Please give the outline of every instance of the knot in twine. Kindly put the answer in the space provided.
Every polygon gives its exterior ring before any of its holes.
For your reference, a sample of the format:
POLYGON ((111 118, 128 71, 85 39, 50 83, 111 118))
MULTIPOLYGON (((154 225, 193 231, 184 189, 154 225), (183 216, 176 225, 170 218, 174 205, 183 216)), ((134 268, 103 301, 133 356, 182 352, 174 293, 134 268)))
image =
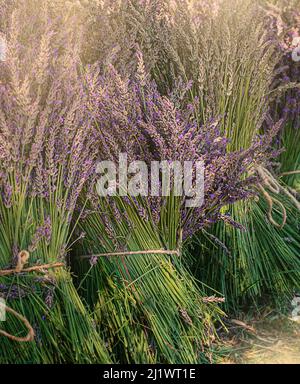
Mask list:
POLYGON ((21 250, 23 251, 20 251, 17 257, 17 264, 15 270, 16 273, 20 273, 23 269, 25 265, 28 261, 30 256, 29 252, 25 250, 21 250))
POLYGON ((39 265, 34 266, 26 268, 23 267, 28 263, 30 255, 28 251, 24 250, 21 251, 20 251, 17 257, 17 263, 15 268, 13 269, 4 270, 0 270, 0 277, 10 275, 15 273, 28 272, 35 272, 33 271, 43 272, 48 269, 64 267, 64 263, 59 262, 39 265))

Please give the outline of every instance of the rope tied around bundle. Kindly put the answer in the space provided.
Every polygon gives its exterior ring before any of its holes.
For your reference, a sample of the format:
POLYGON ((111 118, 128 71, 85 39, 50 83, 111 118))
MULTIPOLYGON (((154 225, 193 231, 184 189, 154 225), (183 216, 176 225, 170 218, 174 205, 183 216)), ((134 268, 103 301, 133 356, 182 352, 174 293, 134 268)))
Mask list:
MULTIPOLYGON (((168 255, 174 255, 179 257, 181 256, 181 252, 180 248, 179 248, 175 250, 157 249, 150 250, 134 251, 123 251, 117 252, 101 253, 93 255, 83 255, 79 256, 79 258, 86 259, 95 258, 97 259, 103 257, 122 257, 126 256, 143 255, 150 255, 152 254, 159 255, 163 254, 168 255)), ((207 297, 203 297, 202 299, 204 303, 224 303, 226 298, 211 296, 207 297)), ((181 240, 181 235, 180 238, 181 240)))
POLYGON ((108 253, 101 253, 93 255, 83 255, 79 257, 84 259, 88 258, 92 258, 109 257, 119 256, 142 255, 158 254, 173 255, 180 256, 180 249, 174 250, 154 249, 156 250, 152 250, 132 251, 110 252, 108 253))
MULTIPOLYGON (((258 185, 259 190, 261 191, 269 207, 267 214, 269 221, 277 228, 281 229, 285 226, 287 219, 287 212, 285 206, 277 199, 268 192, 267 189, 274 194, 278 195, 281 193, 285 194, 293 203, 300 212, 300 203, 294 195, 295 191, 281 185, 275 177, 265 168, 261 166, 257 168, 257 173, 260 177, 261 181, 258 185), (273 212, 274 204, 276 204, 280 207, 282 215, 282 222, 278 223, 273 216, 273 212)), ((279 175, 282 176, 294 174, 300 174, 300 171, 294 171, 288 172, 279 175)))
POLYGON ((21 250, 17 256, 17 262, 16 267, 12 269, 0 270, 0 277, 3 276, 7 276, 13 274, 33 272, 35 271, 39 272, 43 272, 46 270, 54 268, 60 268, 64 266, 65 264, 61 262, 44 264, 36 265, 31 267, 25 268, 24 267, 28 262, 30 255, 28 251, 24 250, 21 250))
MULTIPOLYGON (((16 266, 14 269, 0 270, 0 276, 6 276, 14 274, 33 272, 35 271, 45 273, 45 270, 63 267, 65 263, 57 263, 37 265, 32 267, 24 268, 24 266, 28 263, 30 256, 29 251, 23 250, 18 253, 16 266)), ((0 329, 0 335, 1 335, 13 341, 22 342, 31 342, 34 340, 35 334, 34 330, 27 319, 22 315, 6 305, 0 301, 0 308, 3 307, 6 312, 10 313, 17 318, 24 324, 28 331, 27 335, 24 337, 18 337, 8 333, 0 329)))

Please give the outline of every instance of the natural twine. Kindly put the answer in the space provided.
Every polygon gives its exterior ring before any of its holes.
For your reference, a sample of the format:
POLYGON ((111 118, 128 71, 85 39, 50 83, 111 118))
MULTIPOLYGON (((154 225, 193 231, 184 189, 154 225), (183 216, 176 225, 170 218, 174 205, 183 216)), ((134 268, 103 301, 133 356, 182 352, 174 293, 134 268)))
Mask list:
MULTIPOLYGON (((22 342, 30 342, 34 340, 35 334, 35 333, 32 327, 27 319, 23 316, 11 308, 5 305, 5 308, 6 312, 8 312, 12 314, 16 317, 21 320, 28 330, 28 332, 27 336, 23 337, 18 337, 10 334, 2 330, 0 330, 0 335, 4 336, 13 341, 22 342)), ((0 307, 1 305, 3 306, 4 305, 0 301, 0 307)))
MULTIPOLYGON (((285 194, 293 203, 300 212, 300 203, 293 194, 289 189, 279 184, 279 183, 276 179, 267 169, 262 167, 258 167, 257 172, 261 179, 261 183, 258 184, 258 186, 263 195, 264 196, 269 207, 267 214, 269 220, 272 224, 278 228, 282 229, 286 223, 287 219, 287 213, 286 209, 282 203, 277 199, 275 197, 271 196, 267 189, 274 194, 278 195, 281 193, 285 194), (282 223, 278 223, 273 217, 273 210, 274 204, 277 204, 280 208, 282 212, 282 223)), ((292 171, 290 172, 286 172, 280 175, 280 177, 295 174, 300 174, 300 171, 292 171)))
POLYGON ((178 250, 170 250, 158 249, 160 250, 155 249, 157 250, 152 250, 134 251, 114 252, 107 253, 103 253, 92 255, 84 255, 79 257, 82 258, 95 258, 106 257, 121 256, 136 255, 155 254, 160 254, 175 255, 180 256, 180 251, 178 250))
POLYGON ((29 252, 25 250, 21 250, 23 251, 20 251, 17 257, 17 264, 15 268, 13 269, 4 270, 0 270, 0 276, 5 276, 10 275, 15 273, 28 272, 39 271, 43 272, 45 270, 53 268, 59 268, 64 266, 64 263, 59 262, 39 265, 27 268, 24 268, 25 264, 27 264, 30 256, 29 252))
MULTIPOLYGON (((43 272, 45 270, 53 268, 59 268, 64 266, 64 263, 57 263, 38 265, 28 268, 24 268, 25 264, 27 264, 30 256, 29 251, 23 250, 18 253, 17 259, 17 263, 15 269, 4 270, 0 270, 0 276, 7 276, 15 273, 28 272, 39 271, 43 272)), ((5 305, 5 310, 21 320, 28 330, 28 333, 26 337, 17 337, 6 332, 0 329, 0 335, 4 336, 13 341, 22 342, 29 342, 34 341, 35 333, 32 327, 27 319, 23 316, 11 308, 5 305)), ((3 305, 0 301, 0 305, 3 305)))

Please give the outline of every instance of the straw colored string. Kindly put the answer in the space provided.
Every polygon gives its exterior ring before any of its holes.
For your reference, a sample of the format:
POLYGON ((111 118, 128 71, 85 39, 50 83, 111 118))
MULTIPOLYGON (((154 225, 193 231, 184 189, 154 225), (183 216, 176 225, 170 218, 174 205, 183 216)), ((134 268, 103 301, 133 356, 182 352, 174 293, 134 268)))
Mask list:
POLYGON ((41 271, 53 268, 59 268, 64 266, 64 263, 58 263, 60 262, 49 264, 37 265, 32 267, 26 268, 24 268, 25 264, 27 264, 30 256, 29 252, 25 250, 19 251, 16 268, 12 269, 4 270, 0 270, 0 276, 5 276, 10 275, 16 273, 26 272, 41 271))
POLYGON ((24 272, 28 272, 41 271, 50 269, 55 268, 60 268, 64 266, 66 264, 62 263, 51 263, 53 264, 48 264, 38 265, 31 267, 22 269, 20 272, 16 271, 16 269, 2 270, 0 270, 0 276, 5 276, 10 275, 16 273, 24 272))
POLYGON ((30 256, 29 252, 25 250, 21 250, 23 251, 20 251, 17 257, 17 264, 15 270, 16 273, 20 273, 23 270, 24 266, 28 261, 30 256))
POLYGON ((282 203, 276 199, 272 197, 271 196, 264 188, 260 183, 258 186, 266 200, 268 204, 269 208, 267 214, 269 221, 275 226, 281 229, 283 228, 286 223, 287 217, 286 209, 282 203), (275 202, 281 207, 283 216, 282 223, 280 224, 274 219, 272 214, 274 202, 275 202))
MULTIPOLYGON (((16 273, 26 272, 41 271, 52 268, 56 268, 63 267, 65 263, 56 263, 40 265, 32 266, 34 267, 24 268, 28 261, 30 256, 29 251, 23 250, 18 253, 17 259, 17 264, 14 269, 4 270, 0 270, 0 276, 5 276, 10 275, 16 273)), ((0 335, 4 336, 13 341, 22 342, 30 342, 34 340, 35 334, 33 329, 28 320, 23 316, 11 308, 5 305, 5 310, 21 320, 28 330, 28 333, 26 337, 18 337, 10 334, 0 329, 0 335)), ((5 304, 0 303, 1 306, 5 304)))
POLYGON ((288 176, 293 175, 300 174, 300 170, 296 170, 294 171, 285 172, 281 174, 280 173, 280 177, 288 176))
POLYGON ((167 250, 161 249, 157 250, 149 250, 137 251, 119 252, 103 253, 92 255, 88 255, 80 256, 80 258, 95 258, 106 257, 121 256, 136 255, 155 254, 160 254, 175 255, 180 256, 180 251, 178 250, 167 250))
MULTIPOLYGON (((273 193, 279 195, 280 191, 287 196, 293 203, 300 212, 300 203, 295 197, 288 189, 281 185, 279 183, 273 175, 266 169, 262 167, 258 167, 257 172, 261 178, 262 182, 258 186, 260 190, 263 194, 269 206, 269 209, 267 215, 270 222, 275 226, 281 229, 286 224, 287 218, 287 213, 285 208, 283 204, 277 199, 271 196, 266 189, 267 188, 273 193), (282 213, 282 222, 280 225, 273 217, 273 209, 274 203, 280 206, 282 213)), ((300 174, 300 171, 292 171, 290 172, 286 172, 280 175, 280 177, 287 175, 300 174)))
MULTIPOLYGON (((27 319, 23 316, 11 308, 5 305, 5 310, 13 315, 20 320, 21 320, 28 330, 28 332, 27 336, 23 337, 18 337, 10 334, 2 330, 0 330, 0 335, 4 336, 13 341, 22 342, 30 342, 34 340, 35 334, 35 333, 32 327, 27 319)), ((0 303, 0 306, 5 304, 0 303)))

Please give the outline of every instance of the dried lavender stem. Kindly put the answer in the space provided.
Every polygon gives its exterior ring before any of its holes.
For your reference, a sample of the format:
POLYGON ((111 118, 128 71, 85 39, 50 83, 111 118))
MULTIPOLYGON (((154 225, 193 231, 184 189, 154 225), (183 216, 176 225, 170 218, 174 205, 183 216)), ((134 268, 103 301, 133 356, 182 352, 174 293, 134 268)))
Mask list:
POLYGON ((179 256, 180 255, 179 250, 166 250, 160 249, 162 250, 150 250, 140 251, 122 252, 102 253, 101 254, 93 255, 88 255, 80 256, 80 258, 102 257, 121 256, 147 254, 160 254, 175 255, 179 256))

